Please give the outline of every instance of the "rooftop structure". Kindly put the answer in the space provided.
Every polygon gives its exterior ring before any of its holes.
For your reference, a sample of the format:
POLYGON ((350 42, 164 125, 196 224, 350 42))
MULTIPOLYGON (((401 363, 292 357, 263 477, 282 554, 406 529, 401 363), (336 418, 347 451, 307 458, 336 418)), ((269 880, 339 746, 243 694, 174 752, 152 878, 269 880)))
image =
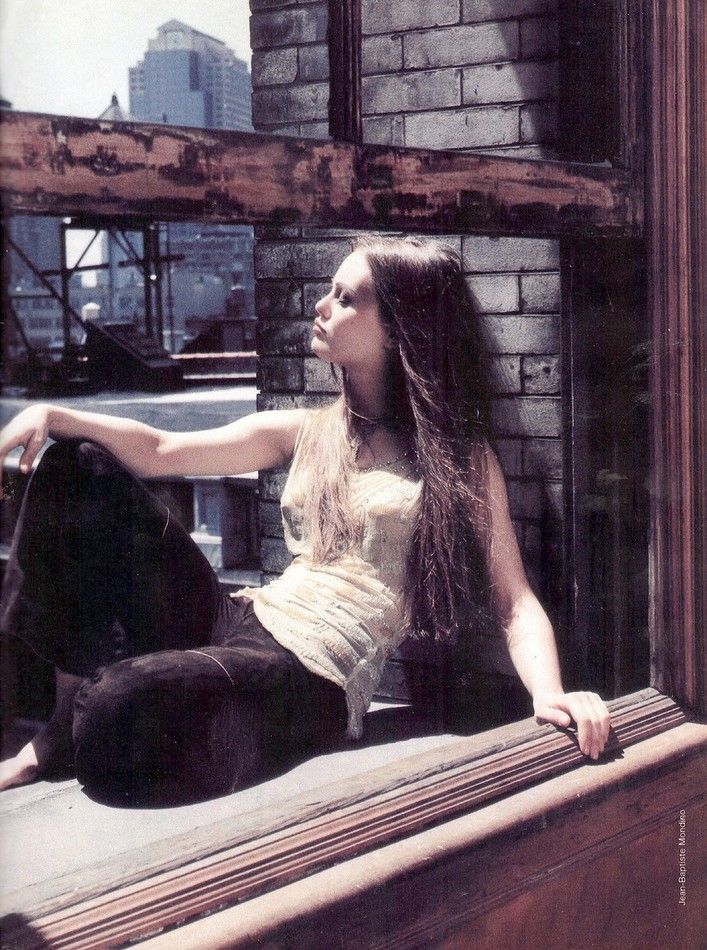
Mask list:
POLYGON ((118 99, 117 94, 113 93, 110 104, 97 118, 100 120, 113 121, 133 121, 133 116, 121 107, 118 99))

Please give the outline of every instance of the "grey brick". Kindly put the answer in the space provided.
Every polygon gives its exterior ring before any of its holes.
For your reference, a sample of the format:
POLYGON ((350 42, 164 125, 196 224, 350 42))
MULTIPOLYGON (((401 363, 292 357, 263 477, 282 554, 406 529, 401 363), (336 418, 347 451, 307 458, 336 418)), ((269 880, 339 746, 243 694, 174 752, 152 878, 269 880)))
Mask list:
POLYGON ((542 591, 544 586, 542 582, 543 573, 539 566, 530 563, 525 564, 525 570, 529 586, 538 599, 542 599, 542 591))
POLYGON ((259 122, 271 123, 316 120, 322 120, 328 116, 329 83, 313 83, 307 84, 254 90, 252 100, 253 113, 259 122))
POLYGON ((250 20, 251 49, 258 50, 303 43, 320 42, 326 40, 327 16, 327 3, 319 3, 307 9, 286 10, 281 12, 254 13, 250 20))
POLYGON ((545 496, 545 510, 546 514, 550 514, 555 521, 561 522, 564 516, 563 503, 564 496, 562 483, 554 482, 547 482, 544 484, 545 496))
POLYGON ((518 57, 519 43, 518 23, 510 21, 502 23, 493 23, 471 26, 459 26, 404 35, 403 46, 404 68, 420 68, 453 66, 513 60, 518 57))
POLYGON ((541 17, 524 20, 520 23, 521 55, 523 59, 554 55, 558 53, 558 23, 556 17, 541 17))
POLYGON ((498 457, 503 471, 506 477, 513 476, 517 476, 522 474, 522 450, 523 442, 519 439, 498 439, 497 443, 498 457))
MULTIPOLYGON (((434 236, 434 240, 439 243, 453 249, 458 256, 461 256, 461 246, 462 240, 461 235, 441 234, 434 236)), ((425 240, 429 240, 431 236, 427 235, 415 235, 425 240)))
POLYGON ((278 9, 283 7, 300 6, 307 4, 317 3, 321 3, 323 0, 250 0, 250 8, 253 13, 268 9, 278 9))
POLYGON ((283 538, 284 535, 280 505, 276 502, 268 501, 261 501, 259 504, 259 522, 261 534, 268 537, 283 538))
POLYGON ((557 95, 557 64, 549 62, 520 62, 504 65, 489 65, 463 68, 462 88, 463 92, 463 104, 478 104, 527 101, 546 98, 557 95))
POLYGON ((559 356, 549 355, 545 356, 524 356, 521 376, 523 383, 523 391, 528 394, 555 394, 560 392, 561 385, 559 356))
POLYGON ((459 0, 431 0, 431 2, 420 2, 420 0, 399 0, 395 3, 380 2, 382 0, 362 0, 362 33, 366 35, 446 25, 459 22, 460 6, 459 0))
MULTIPOLYGON (((304 381, 305 391, 309 393, 338 393, 342 390, 332 374, 332 364, 318 358, 314 357, 304 359, 304 381)), ((339 379, 341 378, 340 372, 337 368, 339 379)))
POLYGON ((324 296, 328 293, 331 288, 331 281, 326 282, 306 283, 304 286, 303 297, 304 301, 303 314, 305 318, 313 321, 316 315, 315 308, 316 303, 324 296))
POLYGON ((367 144, 377 144, 401 146, 405 144, 405 133, 404 116, 363 116, 362 129, 363 142, 367 144))
POLYGON ((510 313, 519 311, 519 297, 518 278, 514 275, 499 275, 485 276, 474 276, 467 278, 467 283, 470 288, 478 309, 482 313, 510 313))
POLYGON ((285 136, 299 136, 299 123, 272 123, 264 120, 260 121, 255 109, 254 103, 253 120, 254 130, 262 132, 268 132, 285 136))
POLYGON ((329 57, 328 46, 326 43, 299 47, 299 70, 298 77, 299 81, 309 82, 329 79, 329 57))
POLYGON ((510 512, 514 518, 538 518, 542 512, 542 497, 540 485, 537 481, 519 481, 509 478, 507 485, 510 512))
POLYGON ((263 570, 271 572, 280 572, 285 570, 292 560, 292 556, 286 546, 284 540, 269 538, 262 538, 260 547, 261 565, 263 570))
POLYGON ((263 411, 273 409, 311 408, 329 404, 332 400, 331 396, 315 394, 277 394, 259 393, 256 400, 256 405, 257 411, 263 411))
POLYGON ((558 397, 528 396, 514 396, 505 398, 501 397, 492 401, 492 422, 498 436, 531 436, 558 437, 561 431, 561 401, 558 397))
POLYGON ((276 243, 270 244, 262 243, 255 246, 255 269, 256 277, 280 278, 325 278, 333 276, 340 263, 350 250, 350 242, 342 240, 336 241, 318 241, 280 244, 276 243))
POLYGON ((297 76, 297 47, 292 47, 253 52, 251 67, 252 82, 254 87, 268 85, 294 82, 297 76))
POLYGON ((312 321, 289 321, 271 320, 261 322, 257 328, 258 351, 261 356, 266 355, 295 356, 311 354, 312 321))
POLYGON ((487 348, 493 353, 530 353, 541 354, 559 352, 559 320, 558 316, 548 317, 524 315, 520 317, 503 317, 487 316, 482 319, 487 348))
POLYGON ((382 35, 364 38, 362 42, 362 75, 366 75, 396 71, 403 69, 402 37, 390 35, 382 35))
POLYGON ((380 114, 393 112, 416 111, 460 105, 460 72, 457 68, 416 73, 364 77, 362 81, 362 106, 364 114, 380 114))
POLYGON ((560 276, 558 272, 553 274, 530 274, 521 276, 521 299, 523 312, 557 312, 560 308, 560 276))
POLYGON ((261 319, 285 319, 294 320, 302 318, 302 292, 300 286, 291 282, 258 280, 255 286, 255 301, 256 315, 261 319))
POLYGON ((523 468, 523 473, 527 475, 538 476, 544 479, 561 479, 563 475, 562 454, 562 443, 560 439, 548 439, 532 438, 522 440, 523 468))
POLYGON ((558 151, 554 146, 545 145, 541 146, 537 145, 522 145, 520 146, 513 146, 493 148, 485 148, 477 150, 478 154, 492 155, 512 157, 518 159, 545 160, 559 160, 559 155, 558 151))
POLYGON ((547 270, 559 267, 559 245, 557 240, 549 239, 469 236, 463 238, 464 267, 468 272, 479 273, 487 272, 547 270))
POLYGON ((525 522, 523 551, 524 555, 533 561, 537 561, 541 555, 541 537, 539 527, 535 524, 525 522))
POLYGON ((301 227, 292 225, 280 225, 265 223, 254 225, 254 233, 257 241, 268 241, 292 239, 298 239, 301 235, 301 227))
POLYGON ((535 103, 521 107, 520 116, 520 129, 522 142, 527 143, 533 142, 538 143, 554 143, 557 139, 557 104, 554 100, 540 103, 535 103))
POLYGON ((405 116, 405 142, 406 146, 445 149, 465 148, 515 142, 518 138, 518 109, 514 106, 500 108, 476 108, 456 110, 449 110, 433 113, 419 113, 405 116))
POLYGON ((351 242, 358 236, 359 232, 351 229, 328 227, 325 230, 320 227, 304 225, 301 230, 301 235, 304 239, 321 241, 323 239, 330 240, 345 239, 351 242))
POLYGON ((511 18, 517 18, 528 15, 552 12, 557 9, 558 0, 463 0, 462 14, 464 22, 475 22, 511 18))
POLYGON ((328 120, 324 121, 301 123, 299 129, 299 135, 304 138, 323 139, 330 139, 328 120))
POLYGON ((267 392, 290 391, 301 392, 304 387, 304 377, 302 360, 297 358, 274 356, 261 357, 258 363, 257 384, 260 389, 267 392))
POLYGON ((267 470, 259 472, 258 486, 259 496, 261 500, 268 500, 279 501, 289 473, 287 468, 281 468, 279 469, 267 470))
POLYGON ((518 355, 505 355, 491 357, 490 364, 491 383, 493 390, 496 394, 521 393, 520 365, 521 359, 518 355))

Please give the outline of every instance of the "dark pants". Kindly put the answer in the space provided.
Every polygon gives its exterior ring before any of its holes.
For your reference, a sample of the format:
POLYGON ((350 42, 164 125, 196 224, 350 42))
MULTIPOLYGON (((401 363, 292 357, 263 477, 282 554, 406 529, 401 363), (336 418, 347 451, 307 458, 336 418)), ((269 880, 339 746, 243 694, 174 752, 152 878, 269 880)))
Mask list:
POLYGON ((280 646, 256 618, 249 600, 224 595, 211 566, 186 531, 152 493, 108 452, 92 442, 62 439, 48 447, 26 487, 0 600, 0 630, 22 637, 36 653, 64 671, 85 678, 74 704, 73 738, 77 776, 95 798, 117 804, 158 805, 186 803, 224 794, 263 776, 303 753, 344 736, 347 716, 343 689, 309 672, 291 652, 280 646))

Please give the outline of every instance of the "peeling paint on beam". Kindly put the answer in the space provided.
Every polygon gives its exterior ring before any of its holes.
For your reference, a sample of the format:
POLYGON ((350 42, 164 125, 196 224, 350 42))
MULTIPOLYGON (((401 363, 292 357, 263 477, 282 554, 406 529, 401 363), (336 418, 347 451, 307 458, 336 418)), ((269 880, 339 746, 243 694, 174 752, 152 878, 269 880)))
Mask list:
POLYGON ((269 223, 385 230, 450 231, 515 235, 638 235, 641 227, 641 208, 627 173, 606 167, 522 160, 439 151, 372 146, 220 130, 207 130, 138 123, 121 123, 5 111, 1 113, 0 160, 4 211, 20 213, 171 220, 204 220, 238 223, 269 223))

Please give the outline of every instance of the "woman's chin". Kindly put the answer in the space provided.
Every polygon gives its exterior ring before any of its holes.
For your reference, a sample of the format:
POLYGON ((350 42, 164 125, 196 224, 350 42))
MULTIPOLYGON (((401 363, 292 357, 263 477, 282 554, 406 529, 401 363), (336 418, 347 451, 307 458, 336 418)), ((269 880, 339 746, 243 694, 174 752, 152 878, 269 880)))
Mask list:
POLYGON ((316 356, 322 360, 331 363, 335 362, 332 358, 327 345, 321 338, 315 335, 312 338, 310 346, 311 352, 316 356))

